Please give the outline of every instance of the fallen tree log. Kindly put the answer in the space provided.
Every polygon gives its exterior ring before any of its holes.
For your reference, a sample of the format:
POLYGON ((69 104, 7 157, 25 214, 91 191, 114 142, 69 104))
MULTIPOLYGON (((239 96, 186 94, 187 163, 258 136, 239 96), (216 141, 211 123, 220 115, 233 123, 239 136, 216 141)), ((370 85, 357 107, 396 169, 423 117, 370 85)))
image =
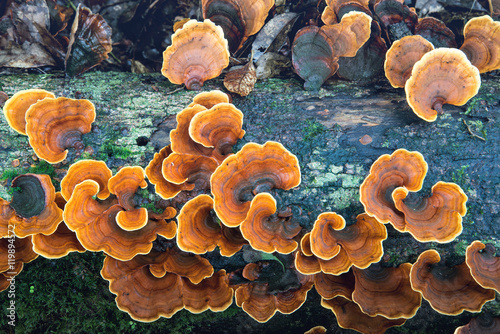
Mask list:
MULTIPOLYGON (((237 144, 236 150, 248 142, 278 141, 299 158, 302 175, 301 185, 293 190, 280 193, 280 205, 300 207, 304 215, 302 226, 308 231, 321 212, 334 211, 351 221, 364 210, 359 200, 359 186, 367 175, 371 165, 380 155, 402 148, 421 152, 430 166, 423 188, 425 194, 438 181, 456 182, 468 196, 468 212, 463 221, 463 233, 450 244, 419 243, 408 234, 401 234, 387 224, 389 238, 384 243, 386 260, 393 265, 414 261, 423 250, 434 248, 451 257, 462 259, 466 248, 474 239, 493 243, 500 249, 500 89, 497 75, 483 75, 482 86, 478 95, 462 107, 444 106, 445 114, 430 124, 415 116, 405 101, 404 90, 394 89, 384 80, 366 86, 332 79, 317 93, 305 92, 297 79, 269 79, 256 85, 255 90, 245 98, 233 96, 233 102, 244 114, 245 137, 237 144)), ((50 173, 56 185, 73 161, 82 157, 103 160, 115 173, 121 166, 134 165, 146 167, 156 151, 169 144, 169 131, 176 126, 175 115, 190 103, 196 92, 180 90, 160 75, 142 75, 92 72, 70 79, 58 74, 30 75, 3 75, 1 86, 9 96, 22 89, 41 88, 54 92, 58 96, 89 99, 96 105, 97 117, 91 132, 84 137, 85 151, 80 154, 70 153, 64 162, 51 166, 38 160, 25 137, 11 130, 4 118, 0 118, 0 171, 3 180, 0 186, 0 197, 8 199, 10 182, 14 176, 32 171, 50 173)), ((233 313, 237 329, 227 329, 224 317, 211 317, 211 331, 225 333, 247 332, 272 333, 296 333, 319 324, 331 329, 333 333, 349 332, 338 330, 333 313, 319 306, 319 296, 311 290, 308 302, 291 316, 275 315, 267 324, 258 324, 237 308, 233 313)), ((471 314, 452 317, 438 315, 425 302, 420 311, 402 327, 411 332, 452 333, 454 328, 467 322, 471 314)), ((27 266, 17 279, 29 281, 36 262, 27 266)), ((206 83, 202 90, 223 89, 222 81, 217 79, 206 83)), ((200 334, 204 332, 195 315, 185 315, 200 334)), ((484 307, 499 315, 499 302, 494 300, 484 307)), ((175 321, 177 315, 170 320, 161 319, 159 323, 175 321)), ((58 261, 38 259, 46 264, 58 261)), ((387 333, 398 333, 397 329, 391 329, 387 333)))

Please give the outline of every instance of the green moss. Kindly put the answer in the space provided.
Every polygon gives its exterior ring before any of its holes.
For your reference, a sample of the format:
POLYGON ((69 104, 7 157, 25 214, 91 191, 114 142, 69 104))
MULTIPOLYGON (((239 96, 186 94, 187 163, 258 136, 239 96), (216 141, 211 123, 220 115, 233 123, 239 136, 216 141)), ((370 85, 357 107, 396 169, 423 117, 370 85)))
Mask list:
POLYGON ((21 190, 21 188, 19 187, 12 187, 8 190, 8 194, 11 195, 12 195, 16 192, 20 192, 21 190))
POLYGON ((101 148, 100 152, 97 157, 101 160, 107 160, 108 157, 112 157, 125 160, 126 159, 133 155, 133 153, 130 149, 123 147, 118 146, 108 141, 101 146, 101 148))
POLYGON ((149 211, 151 211, 155 213, 159 214, 163 213, 164 210, 157 208, 153 202, 147 202, 149 203, 144 203, 140 205, 140 207, 145 208, 149 211))
POLYGON ((43 160, 40 160, 38 164, 34 166, 29 168, 29 173, 38 174, 44 174, 48 175, 52 178, 56 177, 55 167, 47 162, 43 160))
POLYGON ((452 173, 452 181, 460 185, 464 185, 468 180, 469 179, 467 174, 466 171, 466 169, 470 166, 468 165, 463 165, 457 170, 452 173))
POLYGON ((306 120, 306 126, 303 130, 304 136, 304 140, 306 141, 314 139, 317 136, 325 132, 326 132, 327 128, 325 126, 318 122, 314 120, 306 120))
POLYGON ((20 174, 19 170, 15 169, 8 169, 4 171, 0 177, 0 179, 1 181, 8 180, 10 181, 19 175, 21 175, 20 174))

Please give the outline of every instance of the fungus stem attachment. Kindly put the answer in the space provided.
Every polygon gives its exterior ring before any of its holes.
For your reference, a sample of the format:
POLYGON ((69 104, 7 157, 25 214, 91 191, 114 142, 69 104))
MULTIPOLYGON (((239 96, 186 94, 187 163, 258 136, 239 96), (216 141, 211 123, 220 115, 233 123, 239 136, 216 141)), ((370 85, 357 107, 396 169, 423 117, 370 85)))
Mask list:
POLYGON ((442 102, 438 100, 439 101, 437 101, 433 104, 432 108, 437 111, 437 113, 441 115, 442 114, 444 113, 442 107, 442 102))

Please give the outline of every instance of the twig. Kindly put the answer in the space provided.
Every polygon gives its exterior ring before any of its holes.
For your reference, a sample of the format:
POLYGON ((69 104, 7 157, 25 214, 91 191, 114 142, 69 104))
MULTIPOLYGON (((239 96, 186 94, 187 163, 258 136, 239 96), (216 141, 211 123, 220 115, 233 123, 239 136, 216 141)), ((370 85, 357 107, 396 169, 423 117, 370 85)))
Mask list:
POLYGON ((470 127, 465 120, 466 119, 462 119, 463 123, 466 127, 469 133, 472 137, 475 137, 483 141, 486 141, 486 139, 478 135, 477 135, 471 131, 470 127))
POLYGON ((121 60, 116 57, 113 53, 114 52, 111 52, 109 53, 112 57, 113 58, 120 64, 121 64, 121 60))
POLYGON ((468 15, 470 15, 473 9, 474 5, 475 5, 477 0, 474 0, 472 4, 469 12, 468 15))
POLYGON ((70 5, 75 12, 77 11, 77 7, 75 6, 71 0, 66 0, 66 3, 70 5))
POLYGON ((165 93, 165 95, 170 95, 184 89, 185 87, 183 84, 182 86, 172 91, 165 93))

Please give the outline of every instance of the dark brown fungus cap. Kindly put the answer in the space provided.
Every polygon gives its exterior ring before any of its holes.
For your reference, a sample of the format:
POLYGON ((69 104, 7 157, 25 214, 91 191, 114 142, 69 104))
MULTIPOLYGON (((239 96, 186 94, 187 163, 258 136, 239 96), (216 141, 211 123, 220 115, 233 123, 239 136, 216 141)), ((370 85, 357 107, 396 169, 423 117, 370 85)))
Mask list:
POLYGON ((29 235, 40 233, 47 235, 54 233, 63 218, 63 212, 58 206, 55 201, 56 196, 54 187, 48 175, 26 174, 16 177, 12 182, 12 187, 16 188, 20 191, 14 191, 10 205, 16 212, 15 230, 16 236, 23 238, 29 235))
POLYGON ((418 21, 418 15, 402 2, 397 0, 379 0, 374 6, 374 11, 391 42, 400 39, 405 36, 413 34, 418 21))
POLYGON ((362 311, 358 305, 349 299, 342 296, 338 296, 328 300, 322 298, 321 305, 324 307, 331 310, 335 315, 339 326, 346 329, 353 329, 365 334, 383 334, 388 329, 395 326, 400 326, 405 323, 406 319, 388 319, 382 316, 371 317, 364 313, 362 311))
POLYGON ((370 38, 359 48, 354 57, 340 57, 338 61, 339 67, 337 74, 341 78, 354 81, 369 81, 379 76, 384 70, 384 61, 387 50, 386 42, 381 37, 381 29, 376 20, 372 20, 370 38))
POLYGON ((316 26, 306 26, 298 31, 294 39, 292 47, 292 62, 294 70, 305 82, 304 89, 312 91, 318 91, 322 84, 331 76, 336 72, 339 66, 336 60, 338 60, 335 56, 332 47, 332 43, 324 31, 316 26))
POLYGON ((465 262, 461 264, 453 266, 448 266, 442 261, 438 252, 432 249, 421 253, 417 260, 412 267, 410 274, 410 279, 412 287, 415 291, 419 291, 430 304, 433 309, 442 314, 451 315, 456 315, 461 313, 465 310, 472 312, 479 312, 486 302, 495 298, 495 291, 490 289, 485 289, 478 284, 471 275, 469 268, 465 262))
POLYGON ((264 24, 270 10, 274 4, 274 0, 251 1, 247 0, 202 0, 201 3, 202 14, 205 19, 209 19, 216 24, 222 27, 225 38, 228 40, 230 52, 234 52, 241 47, 245 40, 250 36, 258 32, 264 24))
POLYGON ((355 287, 352 296, 352 300, 358 304, 363 312, 371 316, 380 315, 390 319, 411 318, 415 315, 421 304, 422 297, 420 293, 413 290, 410 281, 409 275, 412 265, 409 263, 404 263, 397 267, 384 267, 379 264, 374 264, 365 269, 353 268, 355 279, 355 287))
POLYGON ((66 54, 65 63, 65 70, 68 75, 72 76, 80 74, 99 64, 104 60, 108 58, 108 54, 112 51, 111 28, 101 15, 92 13, 90 9, 79 4, 77 10, 76 16, 72 25, 68 49, 66 54))
POLYGON ((457 44, 455 40, 455 34, 441 21, 435 18, 431 17, 425 17, 418 20, 418 24, 415 28, 415 35, 419 35, 423 37, 431 43, 436 48, 444 47, 451 48, 456 48, 457 44))

